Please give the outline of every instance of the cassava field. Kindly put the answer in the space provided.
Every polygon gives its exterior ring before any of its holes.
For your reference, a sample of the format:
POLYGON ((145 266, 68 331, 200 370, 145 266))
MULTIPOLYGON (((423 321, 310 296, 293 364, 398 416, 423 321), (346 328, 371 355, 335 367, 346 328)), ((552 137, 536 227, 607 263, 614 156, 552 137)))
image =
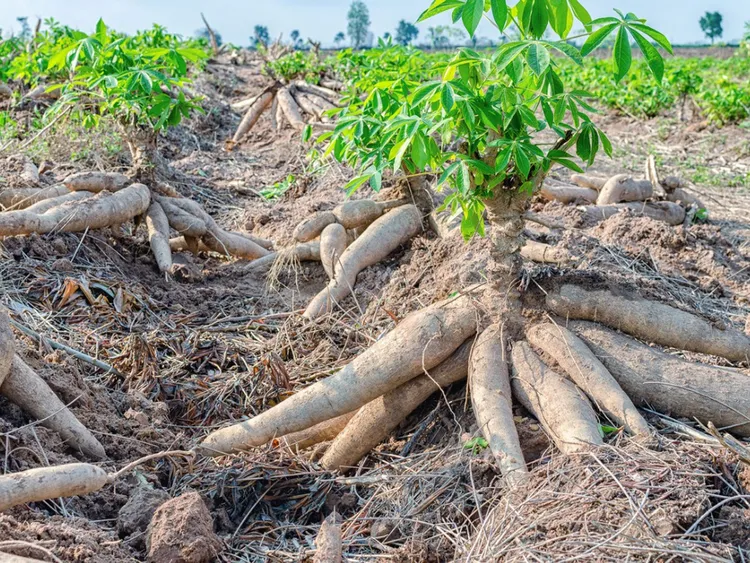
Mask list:
POLYGON ((746 48, 673 54, 667 38, 631 13, 593 21, 578 1, 435 0, 422 19, 449 10, 471 36, 484 16, 502 31, 512 25, 520 38, 497 47, 433 52, 383 41, 374 49, 331 51, 259 41, 253 50, 175 36, 158 26, 130 37, 100 23, 91 35, 47 20, 29 36, 0 42, 0 562, 85 562, 598 561, 745 561, 750 555, 750 198, 750 56, 746 48))

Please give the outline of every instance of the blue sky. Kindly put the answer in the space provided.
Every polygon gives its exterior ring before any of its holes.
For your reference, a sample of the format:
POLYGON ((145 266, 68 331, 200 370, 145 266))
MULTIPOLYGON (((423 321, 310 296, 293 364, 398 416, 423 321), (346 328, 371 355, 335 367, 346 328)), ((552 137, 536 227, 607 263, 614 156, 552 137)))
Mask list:
MULTIPOLYGON (((267 25, 274 37, 298 28, 303 38, 311 37, 329 44, 337 32, 346 30, 346 13, 351 0, 178 0, 0 0, 5 7, 0 11, 0 27, 6 32, 17 27, 16 16, 45 17, 51 16, 66 24, 86 30, 91 29, 101 15, 110 26, 129 33, 157 22, 165 25, 173 32, 192 35, 201 25, 200 12, 204 12, 209 21, 227 40, 245 46, 255 24, 267 25)), ((705 11, 720 11, 724 16, 725 41, 741 38, 744 22, 750 20, 750 0, 586 0, 585 4, 595 17, 610 14, 613 7, 633 12, 667 35, 675 43, 687 43, 703 39, 698 20, 705 11)), ((377 35, 393 30, 400 19, 414 21, 430 0, 365 0, 370 10, 373 32, 377 35)), ((423 36, 428 26, 450 21, 436 17, 435 23, 421 25, 423 36)), ((493 36, 491 26, 479 30, 479 35, 493 36)))

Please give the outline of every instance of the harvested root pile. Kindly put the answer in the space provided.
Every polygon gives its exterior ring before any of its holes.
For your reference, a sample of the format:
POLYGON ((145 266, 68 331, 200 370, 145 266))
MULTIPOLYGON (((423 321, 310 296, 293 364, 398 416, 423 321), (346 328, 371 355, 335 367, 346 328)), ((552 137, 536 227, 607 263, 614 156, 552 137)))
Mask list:
POLYGON ((660 180, 655 167, 653 155, 646 162, 646 179, 638 180, 627 174, 621 174, 608 178, 586 175, 573 175, 571 179, 573 185, 548 178, 541 190, 541 196, 548 201, 558 201, 565 204, 580 204, 581 215, 585 224, 590 225, 606 219, 618 213, 628 210, 637 216, 645 216, 674 226, 683 224, 699 213, 705 211, 705 206, 699 199, 691 194, 687 185, 678 178, 670 177, 660 180))
POLYGON ((272 248, 271 242, 251 235, 223 230, 198 203, 178 196, 174 191, 160 184, 153 189, 143 184, 134 183, 122 173, 84 172, 67 177, 59 186, 48 187, 11 189, 0 192, 0 200, 7 210, 0 213, 0 237, 16 236, 57 232, 80 232, 108 227, 117 227, 132 220, 138 224, 145 215, 149 241, 160 271, 167 274, 175 273, 171 250, 186 248, 195 253, 205 249, 224 255, 252 260, 267 256, 272 248), (173 231, 178 237, 170 241, 173 231))
POLYGON ((339 97, 337 92, 325 87, 308 83, 301 80, 296 80, 286 84, 277 81, 258 95, 233 105, 233 109, 240 110, 247 108, 240 124, 231 140, 227 141, 226 146, 230 150, 248 135, 266 111, 270 111, 275 130, 283 128, 285 122, 295 129, 300 131, 308 124, 319 130, 332 130, 332 125, 325 112, 336 107, 339 97))

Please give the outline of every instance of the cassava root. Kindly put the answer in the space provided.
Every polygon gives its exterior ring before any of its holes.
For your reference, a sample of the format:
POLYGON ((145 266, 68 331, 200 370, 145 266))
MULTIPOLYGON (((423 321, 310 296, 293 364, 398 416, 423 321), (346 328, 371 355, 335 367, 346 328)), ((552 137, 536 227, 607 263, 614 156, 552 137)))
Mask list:
POLYGON ((469 365, 469 385, 473 409, 480 430, 486 439, 506 481, 513 486, 518 483, 526 476, 527 471, 513 416, 511 390, 508 365, 506 358, 506 343, 500 327, 490 326, 477 339, 472 350, 469 365))
POLYGON ((623 389, 637 404, 657 409, 672 416, 698 420, 705 424, 712 423, 742 437, 750 437, 750 378, 741 372, 684 360, 673 355, 667 354, 595 323, 576 321, 569 324, 571 330, 579 336, 602 362, 623 389))
POLYGON ((514 394, 521 404, 534 415, 545 429, 557 447, 564 453, 572 453, 584 448, 602 444, 597 416, 585 396, 569 381, 545 365, 526 342, 515 342, 512 351, 513 377, 511 381, 514 394))
POLYGON ((476 316, 470 295, 464 295, 439 303, 408 316, 393 330, 335 374, 300 391, 276 406, 247 421, 211 433, 197 448, 201 454, 212 456, 231 453, 266 443, 275 437, 301 431, 321 422, 353 411, 444 361, 476 330, 476 316))
POLYGON ((439 389, 466 378, 472 341, 470 340, 463 344, 447 359, 426 373, 411 380, 388 392, 363 406, 340 433, 335 438, 320 461, 320 465, 327 470, 346 471, 354 466, 369 452, 385 439, 413 411, 439 389))
POLYGON ((304 316, 310 320, 314 320, 332 311, 333 307, 352 292, 358 275, 365 268, 381 261, 396 249, 416 235, 422 228, 422 216, 415 205, 406 205, 397 208, 376 220, 343 253, 337 265, 336 274, 327 287, 312 300, 305 311, 304 316))
POLYGON ((650 428, 628 396, 601 362, 581 340, 564 327, 550 323, 535 325, 527 333, 527 337, 532 346, 541 350, 553 359, 591 400, 597 407, 632 434, 637 435, 650 435, 650 428))
POLYGON ((548 293, 546 301, 551 310, 563 318, 596 321, 646 341, 669 347, 722 357, 734 362, 747 362, 750 358, 750 338, 740 332, 729 329, 723 330, 694 315, 657 302, 646 300, 634 295, 617 294, 610 291, 589 291, 573 285, 564 285, 556 291, 548 293))

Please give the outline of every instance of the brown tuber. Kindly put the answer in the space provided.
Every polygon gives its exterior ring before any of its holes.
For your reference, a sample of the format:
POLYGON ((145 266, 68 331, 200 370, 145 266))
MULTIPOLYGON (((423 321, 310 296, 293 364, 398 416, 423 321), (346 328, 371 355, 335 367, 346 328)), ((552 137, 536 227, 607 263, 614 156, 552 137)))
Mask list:
POLYGON ((589 348, 582 341, 566 328, 550 323, 535 325, 527 333, 528 340, 536 348, 541 350, 553 359, 591 400, 597 407, 632 434, 637 435, 650 435, 650 428, 633 403, 614 378, 589 348))
POLYGON ((213 456, 231 453, 266 443, 275 437, 303 430, 326 420, 351 412, 443 362, 476 330, 476 315, 470 296, 465 295, 442 302, 409 315, 393 330, 335 374, 304 389, 279 404, 251 419, 210 433, 197 448, 204 455, 213 456))
POLYGON ((424 374, 411 380, 370 402, 359 409, 343 430, 338 434, 321 459, 320 464, 324 469, 344 471, 354 467, 369 452, 384 440, 420 405, 441 388, 466 378, 472 341, 467 341, 462 345, 447 359, 424 374))
POLYGON ((665 353, 594 323, 577 321, 570 324, 571 330, 577 334, 603 363, 622 388, 637 404, 650 407, 672 416, 698 420, 705 424, 712 422, 717 426, 743 437, 750 437, 750 378, 740 371, 707 365, 685 360, 670 354, 665 353))
POLYGON ((107 172, 81 172, 67 177, 62 184, 71 191, 85 191, 97 193, 103 191, 116 192, 126 187, 131 184, 130 178, 124 174, 107 172))
POLYGON ((571 453, 586 447, 602 444, 597 416, 588 401, 574 384, 546 366, 526 342, 518 342, 513 345, 512 360, 514 371, 512 382, 514 394, 521 404, 534 415, 545 429, 557 447, 564 453, 571 453))
POLYGON ((596 200, 598 206, 627 202, 645 201, 653 196, 653 185, 647 180, 638 181, 629 176, 624 174, 620 174, 610 178, 600 191, 596 200))
POLYGON ((345 227, 340 224, 336 223, 327 226, 323 231, 320 238, 320 258, 325 271, 332 280, 335 276, 335 273, 338 267, 339 261, 348 244, 348 235, 345 227))
POLYGON ((378 263, 417 234, 422 229, 422 217, 415 205, 405 205, 397 208, 373 222, 362 235, 358 238, 344 251, 339 262, 335 278, 311 301, 303 315, 310 320, 314 320, 331 311, 335 305, 351 294, 358 275, 364 268, 378 263))
POLYGON ((746 362, 750 357, 750 337, 732 329, 723 330, 697 316, 660 303, 643 299, 635 295, 616 294, 610 291, 589 291, 573 285, 564 285, 556 291, 548 293, 546 300, 548 306, 557 314, 564 318, 596 321, 646 341, 679 349, 723 357, 734 362, 746 362))
POLYGON ((499 327, 491 326, 478 337, 472 351, 469 366, 469 385, 473 409, 480 430, 486 439, 503 475, 509 484, 514 485, 521 481, 528 473, 513 417, 511 388, 508 365, 506 357, 506 342, 499 327))

